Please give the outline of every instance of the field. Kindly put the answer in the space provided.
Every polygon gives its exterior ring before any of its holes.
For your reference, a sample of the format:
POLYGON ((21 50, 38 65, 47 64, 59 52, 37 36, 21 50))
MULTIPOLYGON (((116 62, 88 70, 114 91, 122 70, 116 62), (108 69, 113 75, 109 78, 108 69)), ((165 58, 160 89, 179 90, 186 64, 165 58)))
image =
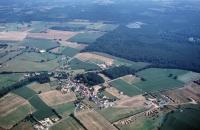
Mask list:
POLYGON ((16 126, 11 129, 12 130, 34 130, 33 126, 32 126, 31 122, 27 121, 23 122, 21 122, 16 126))
POLYGON ((29 103, 28 101, 12 93, 10 93, 4 96, 4 97, 0 99, 0 107, 1 105, 0 114, 0 126, 4 128, 9 128, 11 127, 26 117, 30 112, 34 112, 35 110, 29 103))
POLYGON ((53 116, 55 114, 51 111, 53 110, 41 100, 43 99, 40 99, 36 92, 25 86, 25 87, 20 88, 14 91, 13 92, 18 95, 28 100, 32 106, 36 109, 36 112, 33 113, 33 117, 34 116, 39 120, 40 120, 47 117, 53 116))
POLYGON ((60 39, 64 41, 65 41, 74 36, 78 34, 77 32, 65 31, 49 30, 48 30, 44 33, 29 33, 27 37, 29 38, 40 39, 46 39, 53 40, 57 39, 55 40, 60 40, 60 39))
POLYGON ((139 78, 134 75, 127 75, 119 78, 126 82, 130 84, 131 84, 135 83, 140 82, 140 78, 139 78))
POLYGON ((39 95, 42 100, 48 105, 50 106, 54 106, 65 103, 74 101, 75 100, 76 100, 75 94, 73 93, 62 94, 61 92, 56 90, 51 90, 53 91, 50 91, 43 93, 39 95))
POLYGON ((143 81, 135 83, 133 84, 136 86, 141 89, 145 92, 154 92, 164 90, 176 88, 182 87, 184 83, 176 79, 177 76, 182 75, 188 72, 183 70, 170 69, 166 69, 152 68, 150 69, 146 69, 137 73, 136 75, 137 75, 142 78, 143 78, 143 81))
POLYGON ((45 53, 42 57, 41 54, 33 53, 28 54, 26 53, 25 53, 21 55, 16 57, 12 60, 7 62, 6 65, 1 68, 0 67, 0 71, 15 72, 29 72, 42 71, 46 71, 51 70, 55 68, 59 65, 57 61, 57 59, 51 59, 56 57, 54 57, 54 56, 50 54, 50 55, 47 54, 46 56, 45 53), (42 60, 46 60, 46 62, 41 62, 42 60), (45 57, 49 57, 50 58, 45 58, 45 57), (31 56, 30 54, 34 54, 31 56))
POLYGON ((78 53, 80 51, 77 49, 69 47, 65 47, 65 48, 62 52, 63 55, 67 56, 72 57, 78 53))
POLYGON ((200 78, 200 74, 198 73, 193 72, 189 72, 183 75, 179 76, 178 75, 178 80, 179 80, 185 83, 190 82, 196 80, 200 78))
POLYGON ((23 74, 1 74, 0 77, 0 91, 2 88, 6 88, 6 87, 11 85, 15 83, 20 80, 23 76, 23 74))
POLYGON ((60 104, 52 107, 54 108, 52 109, 55 109, 57 113, 63 117, 65 117, 69 115, 74 112, 75 108, 75 106, 73 102, 70 102, 66 103, 60 104))
POLYGON ((79 69, 77 70, 83 69, 87 71, 92 70, 99 70, 100 69, 99 66, 96 65, 92 63, 84 62, 75 58, 76 59, 71 60, 69 64, 72 70, 76 70, 79 69))
POLYGON ((27 34, 27 32, 0 32, 0 41, 22 41, 26 38, 27 34))
POLYGON ((104 56, 98 55, 94 53, 84 52, 86 53, 80 53, 75 56, 75 58, 80 59, 82 61, 88 61, 100 63, 104 63, 109 66, 111 66, 112 65, 114 60, 111 58, 106 57, 104 56))
POLYGON ((86 44, 82 44, 74 42, 66 41, 59 41, 60 45, 62 46, 69 47, 81 50, 85 48, 87 45, 86 44))
POLYGON ((78 113, 75 115, 85 127, 89 130, 101 130, 99 129, 104 130, 116 130, 116 128, 105 119, 98 113, 92 110, 87 110, 89 111, 86 111, 78 113))
POLYGON ((112 123, 124 118, 128 117, 144 110, 143 108, 137 108, 139 109, 131 108, 124 108, 110 107, 111 108, 107 108, 99 110, 98 111, 103 117, 104 115, 104 118, 108 120, 108 121, 112 123))
POLYGON ((123 94, 130 96, 134 96, 142 94, 142 91, 137 88, 136 86, 132 85, 131 85, 120 79, 116 79, 118 80, 115 80, 111 82, 110 81, 111 86, 115 87, 117 89, 122 92, 123 92, 123 94))
POLYGON ((95 32, 88 32, 80 33, 69 39, 69 41, 74 42, 80 43, 84 43, 89 44, 95 42, 96 40, 97 39, 105 34, 101 32, 97 32, 93 31, 95 32))
POLYGON ((54 48, 58 46, 58 43, 52 40, 42 39, 25 39, 22 43, 22 45, 27 46, 34 48, 45 49, 49 49, 54 48))
POLYGON ((36 93, 43 92, 41 93, 46 92, 51 90, 51 87, 49 83, 40 84, 40 83, 35 82, 33 83, 32 83, 26 86, 28 87, 35 91, 36 93))
POLYGON ((200 122, 199 114, 200 116, 199 105, 195 106, 191 105, 184 108, 181 108, 181 110, 176 110, 175 112, 171 113, 168 114, 165 119, 162 125, 161 130, 170 130, 168 129, 173 130, 198 130, 200 127, 199 121, 200 122))
POLYGON ((84 129, 75 119, 71 117, 68 117, 62 120, 62 121, 55 125, 50 128, 50 130, 84 130, 84 129))

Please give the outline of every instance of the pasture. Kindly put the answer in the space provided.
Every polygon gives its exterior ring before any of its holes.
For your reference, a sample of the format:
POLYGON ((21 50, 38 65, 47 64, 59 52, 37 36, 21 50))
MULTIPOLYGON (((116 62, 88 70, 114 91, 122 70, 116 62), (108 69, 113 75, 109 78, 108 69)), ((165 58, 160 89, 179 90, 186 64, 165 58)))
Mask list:
POLYGON ((77 115, 75 115, 77 119, 79 119, 82 124, 89 130, 99 130, 97 129, 101 130, 99 129, 104 130, 117 130, 111 123, 106 120, 103 116, 96 112, 92 110, 87 110, 89 111, 85 111, 81 112, 75 114, 77 115))
POLYGON ((78 53, 79 53, 79 50, 74 48, 69 47, 65 47, 63 51, 62 52, 63 55, 67 56, 72 57, 78 53))
POLYGON ((60 46, 59 45, 56 41, 44 39, 32 39, 28 38, 30 39, 25 39, 22 43, 22 45, 34 48, 43 49, 47 50, 53 48, 58 47, 56 46, 60 46))
POLYGON ((124 93, 123 94, 130 96, 134 96, 142 94, 142 91, 135 86, 133 85, 131 85, 121 79, 116 79, 118 80, 115 80, 111 82, 110 83, 111 86, 114 87, 120 91, 124 93))
POLYGON ((190 82, 196 80, 200 78, 200 73, 191 72, 189 71, 188 73, 178 76, 178 80, 179 80, 185 83, 190 82))
POLYGON ((57 105, 55 105, 54 104, 53 109, 55 109, 57 113, 63 117, 65 117, 69 115, 74 112, 75 108, 75 106, 73 102, 68 102, 66 103, 61 104, 57 105))
POLYGON ((72 70, 77 70, 84 69, 85 71, 96 70, 100 70, 100 67, 95 64, 81 61, 81 60, 74 58, 76 59, 71 60, 69 63, 70 66, 72 70))
POLYGON ((50 128, 50 130, 86 130, 72 117, 68 117, 62 120, 62 121, 55 125, 50 128))
POLYGON ((80 33, 76 35, 69 39, 69 41, 74 42, 81 43, 90 44, 96 41, 96 39, 97 39, 104 35, 104 33, 102 32, 91 31, 89 32, 80 33))
POLYGON ((184 70, 170 69, 165 69, 153 68, 149 68, 151 69, 146 69, 135 74, 142 78, 144 79, 140 81, 142 82, 133 83, 133 85, 137 86, 138 88, 143 90, 145 92, 154 92, 164 90, 172 89, 182 87, 184 83, 178 80, 177 79, 178 76, 186 73, 188 72, 184 70))
POLYGON ((0 90, 7 87, 8 86, 9 86, 16 83, 17 82, 23 77, 23 74, 0 74, 0 90))

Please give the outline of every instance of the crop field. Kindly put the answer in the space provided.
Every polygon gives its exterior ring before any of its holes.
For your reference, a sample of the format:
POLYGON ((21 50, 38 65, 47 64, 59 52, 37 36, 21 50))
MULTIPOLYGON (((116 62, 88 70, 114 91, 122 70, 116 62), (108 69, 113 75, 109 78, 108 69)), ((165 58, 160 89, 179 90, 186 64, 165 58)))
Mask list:
POLYGON ((105 32, 112 31, 118 27, 118 25, 112 24, 105 24, 101 22, 96 22, 98 23, 92 23, 88 25, 87 25, 86 29, 89 30, 93 30, 105 32))
POLYGON ((34 130, 33 126, 32 126, 31 122, 27 121, 23 122, 21 122, 17 125, 10 130, 34 130))
POLYGON ((83 69, 87 71, 92 70, 98 70, 101 68, 95 64, 86 62, 84 62, 75 58, 76 59, 71 60, 69 64, 72 70, 76 70, 79 69, 77 70, 83 69))
POLYGON ((76 97, 74 93, 73 92, 65 94, 63 94, 59 91, 55 90, 51 90, 53 91, 50 91, 43 93, 39 95, 40 97, 47 105, 52 106, 53 106, 65 103, 74 101, 75 99, 76 101, 76 97))
MULTIPOLYGON (((9 53, 4 52, 0 53, 2 54, 2 57, 0 57, 0 64, 6 63, 8 61, 21 53, 23 52, 21 51, 15 51, 11 52, 7 52, 9 53)), ((9 49, 8 48, 8 50, 9 50, 9 49)))
POLYGON ((67 102, 69 103, 65 103, 54 106, 53 107, 56 111, 57 113, 63 117, 65 117, 69 115, 74 112, 75 106, 73 102, 67 102))
POLYGON ((75 56, 76 58, 81 60, 82 61, 89 61, 99 63, 105 63, 107 65, 111 66, 112 65, 114 60, 111 58, 95 54, 96 53, 83 52, 85 53, 80 53, 75 56))
POLYGON ((87 110, 89 111, 86 111, 78 113, 75 115, 85 127, 89 130, 99 130, 97 129, 106 130, 115 130, 117 129, 101 115, 98 113, 92 110, 87 110))
POLYGON ((121 79, 126 82, 130 84, 131 84, 135 83, 140 82, 140 78, 139 78, 134 75, 127 75, 120 78, 121 79))
POLYGON ((176 79, 177 76, 182 75, 188 72, 184 70, 168 69, 150 68, 152 69, 146 69, 137 73, 138 76, 143 78, 144 80, 140 82, 134 83, 134 85, 146 92, 153 92, 157 91, 170 89, 182 87, 184 83, 176 79))
POLYGON ((68 117, 66 118, 57 124, 51 127, 50 130, 86 130, 72 117, 68 117))
POLYGON ((27 37, 29 38, 40 39, 46 39, 53 40, 57 39, 55 40, 60 40, 60 39, 65 41, 78 34, 77 32, 65 31, 49 30, 45 31, 47 32, 41 33, 29 33, 27 37))
POLYGON ((182 110, 183 111, 179 110, 178 110, 172 113, 169 113, 166 117, 162 125, 161 130, 170 130, 168 129, 173 130, 198 130, 200 127, 200 123, 199 125, 200 120, 199 116, 200 114, 199 105, 193 107, 193 105, 188 106, 190 107, 181 108, 182 110))
POLYGON ((37 93, 42 92, 40 93, 46 92, 51 90, 51 87, 49 83, 40 84, 40 83, 39 83, 36 82, 32 83, 26 86, 28 87, 35 91, 37 93))
POLYGON ((136 86, 128 84, 128 83, 120 79, 116 79, 118 80, 115 80, 109 83, 111 84, 111 85, 117 89, 122 92, 126 95, 130 96, 134 96, 142 94, 142 91, 137 88, 136 86))
POLYGON ((135 114, 144 110, 143 108, 138 109, 132 108, 120 108, 114 107, 111 107, 103 109, 96 111, 98 112, 107 120, 112 123, 119 120, 135 114))
POLYGON ((18 95, 28 100, 32 106, 36 109, 36 113, 35 111, 33 114, 36 118, 40 120, 41 119, 52 116, 55 114, 53 113, 51 108, 43 102, 37 94, 36 96, 36 92, 25 86, 25 87, 20 88, 14 91, 13 92, 18 95))
POLYGON ((63 55, 67 56, 72 57, 78 53, 80 51, 77 49, 69 47, 65 47, 65 48, 62 52, 63 55))
POLYGON ((27 34, 27 32, 0 32, 0 41, 22 41, 26 38, 27 34))
POLYGON ((50 40, 42 39, 25 39, 22 43, 22 45, 31 47, 35 48, 44 49, 49 49, 54 48, 58 46, 58 43, 54 41, 50 40))
POLYGON ((29 72, 42 71, 46 71, 51 70, 55 68, 59 65, 57 59, 50 60, 50 57, 51 58, 55 58, 54 57, 53 55, 49 56, 47 54, 47 57, 49 57, 48 61, 49 60, 51 61, 41 62, 40 61, 45 59, 46 60, 48 59, 44 57, 36 57, 40 55, 41 54, 34 54, 31 58, 31 55, 29 54, 27 55, 26 53, 24 54, 16 57, 12 60, 7 62, 6 65, 1 68, 0 67, 0 71, 13 72, 29 72), (32 62, 35 61, 37 62, 32 62))
POLYGON ((104 33, 102 32, 83 32, 85 33, 80 33, 69 39, 69 41, 74 42, 80 43, 84 43, 89 44, 95 42, 96 40, 97 39, 104 35, 104 33))
POLYGON ((198 73, 192 72, 188 72, 188 73, 178 76, 178 80, 179 80, 185 83, 190 82, 196 80, 200 78, 200 74, 198 73))
POLYGON ((23 76, 23 74, 1 74, 0 77, 0 91, 2 88, 6 88, 6 87, 11 85, 15 83, 20 80, 23 76))

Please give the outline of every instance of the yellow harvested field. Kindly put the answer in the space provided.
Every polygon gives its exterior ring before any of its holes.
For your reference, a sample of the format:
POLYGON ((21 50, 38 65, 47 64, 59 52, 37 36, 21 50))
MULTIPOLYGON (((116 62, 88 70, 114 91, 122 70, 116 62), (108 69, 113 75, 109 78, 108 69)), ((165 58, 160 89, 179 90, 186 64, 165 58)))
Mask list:
POLYGON ((85 127, 89 130, 117 130, 114 126, 101 115, 93 110, 85 110, 87 111, 80 112, 75 115, 85 127))
POLYGON ((76 97, 74 93, 72 92, 64 94, 63 95, 60 91, 54 90, 50 91, 47 92, 43 93, 42 93, 39 95, 42 100, 48 105, 50 106, 54 106, 65 103, 71 102, 77 99, 76 98, 76 97))
POLYGON ((79 44, 75 42, 63 41, 64 40, 60 41, 57 42, 59 42, 61 46, 69 47, 77 49, 81 49, 79 50, 83 49, 89 45, 83 44, 79 44))
POLYGON ((0 99, 0 116, 4 116, 12 112, 13 111, 14 111, 19 107, 23 105, 25 105, 29 104, 29 102, 23 98, 16 95, 12 93, 10 93, 6 95, 0 99))
POLYGON ((61 40, 65 41, 78 34, 78 32, 64 31, 50 30, 45 31, 47 32, 39 33, 28 33, 28 38, 44 39, 48 39, 52 40, 56 39, 57 40, 61 39, 61 40))
POLYGON ((51 87, 49 83, 39 84, 41 83, 34 82, 34 83, 27 85, 31 87, 30 88, 36 92, 36 93, 41 92, 46 92, 51 90, 51 87))
POLYGON ((115 102, 116 104, 115 108, 116 107, 125 108, 140 108, 144 106, 146 100, 144 96, 140 95, 137 96, 124 98, 115 102))
POLYGON ((91 53, 87 52, 83 52, 85 53, 80 53, 75 56, 75 58, 77 58, 83 61, 91 61, 91 60, 104 62, 106 65, 111 66, 113 64, 114 60, 110 58, 103 56, 91 53))
POLYGON ((26 38, 27 34, 27 32, 17 32, 13 31, 11 32, 0 32, 0 40, 5 41, 22 41, 26 38))

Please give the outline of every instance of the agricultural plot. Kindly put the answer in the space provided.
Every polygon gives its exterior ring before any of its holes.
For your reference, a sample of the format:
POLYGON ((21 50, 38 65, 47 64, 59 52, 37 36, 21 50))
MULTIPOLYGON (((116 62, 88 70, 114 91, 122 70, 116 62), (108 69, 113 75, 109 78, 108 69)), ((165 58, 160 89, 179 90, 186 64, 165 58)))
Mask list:
POLYGON ((124 93, 123 94, 130 96, 134 96, 142 94, 142 91, 135 86, 133 85, 131 85, 120 79, 116 79, 118 80, 115 80, 111 82, 110 81, 110 85, 114 87, 120 91, 124 93))
POLYGON ((86 130, 72 117, 68 117, 66 118, 57 124, 51 127, 50 130, 86 130))
POLYGON ((74 42, 81 43, 90 44, 96 41, 96 39, 97 39, 104 35, 104 33, 102 32, 97 32, 93 31, 95 32, 88 32, 80 33, 76 35, 69 39, 69 41, 74 42))
POLYGON ((45 54, 42 56, 41 54, 33 53, 27 54, 29 53, 23 53, 25 54, 15 57, 13 60, 9 61, 1 68, 0 69, 1 73, 2 71, 11 72, 30 72, 43 71, 47 71, 51 70, 55 68, 59 65, 58 62, 57 58, 54 55, 50 54, 45 54), (31 55, 32 54, 34 55, 31 55), (55 58, 57 59, 54 59, 55 58))
POLYGON ((96 111, 98 112, 107 120, 112 123, 124 118, 128 117, 135 114, 143 111, 145 109, 141 108, 140 109, 130 108, 122 108, 114 107, 111 107, 103 109, 96 111))
POLYGON ((25 39, 22 43, 22 45, 32 47, 33 48, 44 49, 48 50, 49 49, 54 48, 60 45, 56 42, 51 40, 41 39, 25 39))
POLYGON ((65 94, 63 94, 59 91, 55 90, 51 90, 53 91, 50 91, 43 93, 39 95, 42 100, 48 105, 50 106, 54 106, 65 103, 74 101, 75 99, 76 101, 76 97, 74 93, 73 92, 65 94))
POLYGON ((93 23, 89 24, 86 28, 88 30, 92 30, 105 32, 112 31, 118 27, 118 25, 112 24, 105 24, 101 22, 96 22, 98 23, 93 23))
POLYGON ((49 83, 40 84, 40 83, 39 83, 36 82, 32 83, 26 86, 28 87, 35 91, 36 93, 40 93, 41 91, 41 93, 46 92, 51 90, 51 87, 49 83))
POLYGON ((32 126, 31 122, 27 121, 23 122, 21 122, 17 125, 10 130, 34 130, 33 126, 32 126))
POLYGON ((94 70, 100 70, 100 67, 95 64, 86 62, 84 62, 75 58, 76 59, 71 60, 69 64, 72 70, 78 70, 83 69, 87 71, 94 70))
POLYGON ((2 127, 8 129, 23 119, 29 114, 32 112, 36 111, 35 110, 29 103, 28 101, 12 93, 9 93, 0 99, 0 107, 1 105, 0 114, 0 127, 2 127))
POLYGON ((2 57, 0 57, 0 64, 1 64, 5 63, 11 59, 12 59, 18 55, 22 53, 22 51, 11 51, 13 52, 7 52, 9 53, 5 52, 0 53, 2 54, 2 57))
POLYGON ((25 86, 25 87, 20 88, 14 91, 13 92, 18 95, 28 100, 32 106, 36 109, 36 112, 33 113, 33 117, 34 116, 39 120, 43 119, 44 118, 53 116, 54 114, 52 110, 49 106, 44 103, 38 95, 36 95, 37 93, 29 88, 25 86))
POLYGON ((186 73, 188 72, 184 70, 168 69, 150 68, 152 69, 146 69, 135 74, 144 79, 140 82, 134 83, 134 85, 141 89, 145 92, 154 92, 164 90, 176 88, 182 87, 184 83, 178 80, 177 79, 178 76, 186 73))
POLYGON ((87 110, 89 111, 86 111, 78 113, 75 115, 85 127, 89 130, 100 130, 98 129, 105 130, 116 130, 116 128, 102 116, 98 113, 92 110, 87 110))
POLYGON ((62 52, 63 55, 67 56, 72 57, 78 53, 80 51, 77 49, 69 47, 65 47, 65 48, 62 52))
POLYGON ((136 83, 141 81, 142 80, 134 75, 127 75, 119 78, 121 79, 129 84, 131 84, 136 83))
POLYGON ((65 103, 53 106, 53 109, 55 109, 57 113, 63 117, 65 117, 69 115, 74 112, 75 108, 75 106, 73 102, 67 102, 69 103, 65 103))
POLYGON ((0 32, 0 41, 22 41, 26 38, 27 34, 27 32, 0 32))
POLYGON ((200 78, 200 74, 198 73, 192 72, 188 72, 188 73, 178 76, 178 80, 179 80, 185 83, 190 82, 196 80, 200 78))
POLYGON ((0 77, 0 90, 7 87, 8 86, 9 86, 15 83, 20 80, 23 76, 23 74, 1 74, 0 77))

